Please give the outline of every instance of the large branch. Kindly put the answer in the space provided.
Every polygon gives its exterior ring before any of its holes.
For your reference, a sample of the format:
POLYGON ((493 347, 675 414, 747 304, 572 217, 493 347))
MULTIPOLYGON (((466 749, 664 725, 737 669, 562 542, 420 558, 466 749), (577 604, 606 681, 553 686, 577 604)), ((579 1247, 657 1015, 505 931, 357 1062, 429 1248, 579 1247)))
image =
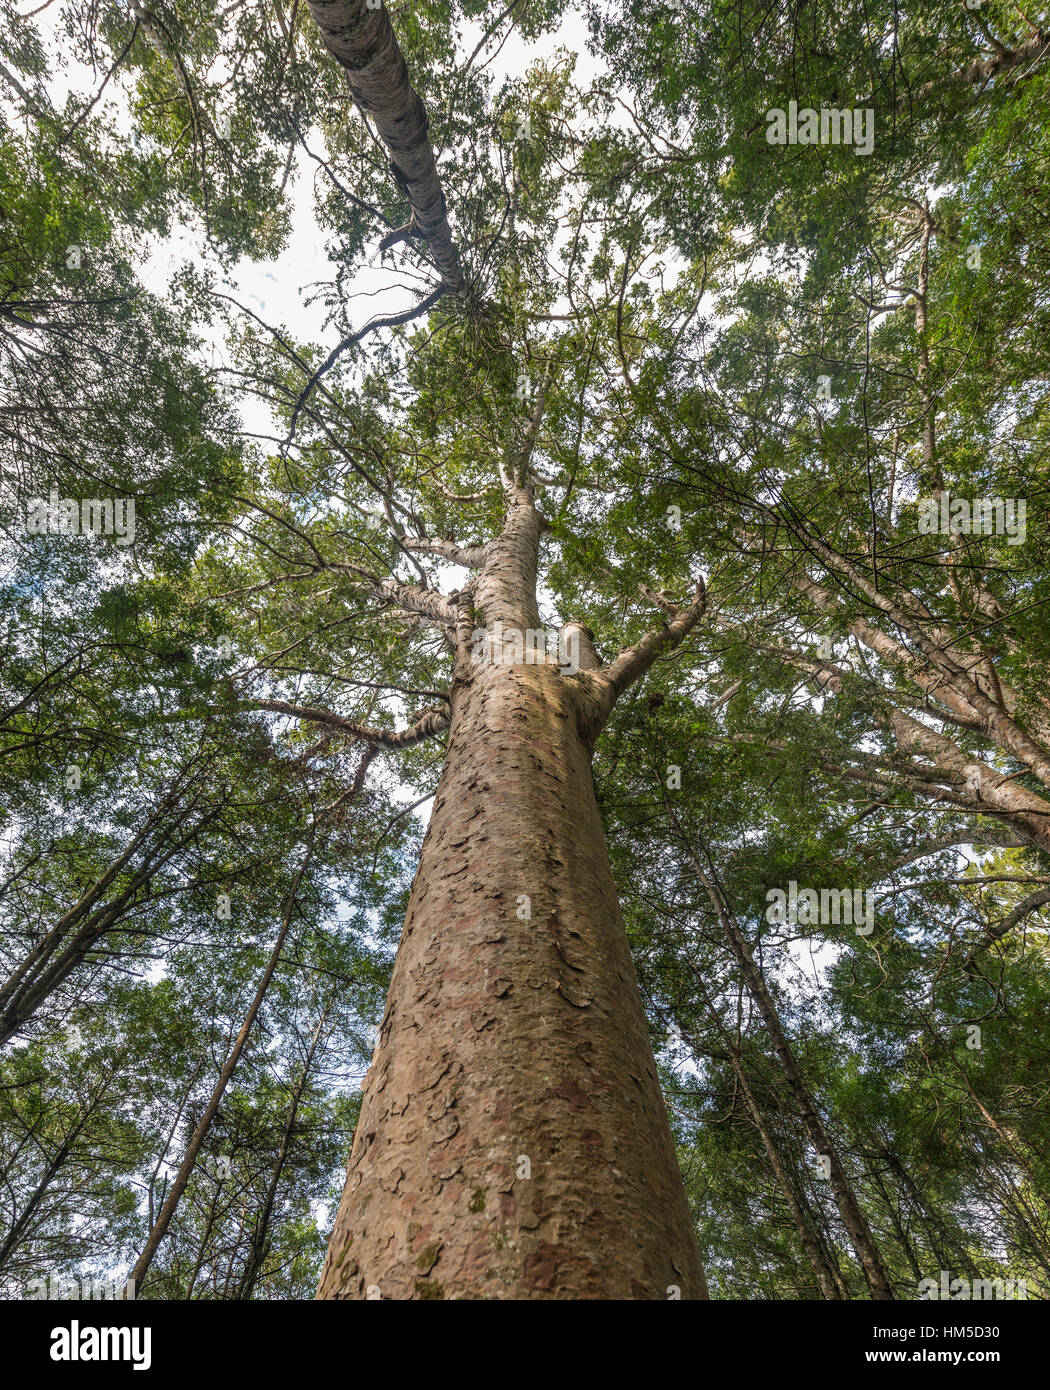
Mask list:
MULTIPOLYGON (((911 753, 918 749, 934 759, 936 765, 975 790, 977 800, 987 800, 992 806, 1020 819, 1013 823, 1044 849, 1050 849, 1050 825, 1046 820, 1050 807, 1043 798, 1018 785, 1014 778, 970 757, 957 743, 892 704, 885 709, 876 704, 871 710, 884 729, 892 735, 903 752, 911 753)), ((808 662, 801 660, 794 663, 807 668, 814 674, 821 689, 841 693, 843 672, 831 661, 808 662)))
POLYGON ((898 100, 897 111, 904 111, 922 104, 931 97, 943 94, 946 89, 983 88, 991 81, 1012 72, 1021 65, 1034 65, 1050 51, 1050 31, 1040 29, 1028 40, 1014 49, 1005 48, 983 59, 979 59, 942 77, 927 82, 915 91, 906 93, 898 100))
MULTIPOLYGON (((885 877, 921 859, 933 856, 951 848, 967 846, 978 848, 1004 848, 1019 849, 1029 847, 1030 841, 1025 838, 998 831, 993 827, 973 827, 966 830, 960 830, 913 847, 880 867, 880 873, 885 877)), ((866 854, 864 858, 871 858, 872 854, 866 854)))
POLYGON ((412 584, 405 584, 393 578, 380 578, 349 562, 325 562, 328 569, 350 573, 358 577, 379 597, 385 602, 413 612, 442 627, 454 627, 458 616, 456 606, 441 593, 412 584))
POLYGON ((465 283, 447 217, 447 207, 428 134, 428 118, 423 103, 411 85, 408 69, 384 7, 368 8, 365 0, 306 0, 327 49, 343 67, 354 98, 363 111, 370 115, 391 157, 391 171, 396 183, 405 193, 412 210, 412 230, 425 240, 446 287, 452 292, 460 291, 465 283))
POLYGON ((347 735, 376 746, 394 749, 407 749, 448 728, 451 714, 447 708, 436 708, 425 711, 408 729, 401 731, 377 729, 357 724, 334 713, 317 707, 303 706, 276 700, 255 700, 255 707, 332 727, 347 735))
POLYGON ((1026 917, 1038 909, 1050 903, 1050 889, 1044 888, 1034 892, 1021 901, 1012 911, 987 928, 987 936, 992 941, 1000 939, 1016 926, 1026 917))
POLYGON ((703 580, 698 578, 693 603, 687 608, 678 611, 669 623, 649 632, 635 645, 621 652, 600 675, 606 690, 607 709, 611 709, 621 694, 641 677, 662 654, 677 647, 697 624, 706 609, 706 592, 703 580))
MULTIPOLYGON (((917 659, 897 642, 861 618, 848 621, 847 626, 866 645, 904 670, 920 689, 947 705, 972 727, 977 727, 998 746, 1031 769, 1040 780, 1050 787, 1050 756, 1004 708, 996 703, 982 687, 979 670, 980 654, 959 653, 936 629, 934 642, 923 630, 924 616, 917 614, 911 601, 903 598, 896 603, 875 589, 854 567, 816 539, 811 544, 824 561, 850 578, 875 607, 912 638, 934 670, 925 675, 917 669, 917 659)), ((805 573, 794 575, 795 586, 826 612, 842 611, 842 606, 805 573)), ((1004 686, 1004 691, 1013 699, 1013 692, 1004 686)))
POLYGON ((468 568, 479 568, 484 564, 486 556, 486 546, 462 547, 453 541, 435 537, 413 537, 405 536, 402 541, 403 549, 441 558, 451 563, 468 568))
POLYGON ((974 966, 978 953, 999 941, 1034 912, 1038 911, 1050 903, 1050 889, 1043 888, 1035 891, 1026 897, 1010 912, 996 921, 986 923, 981 937, 974 942, 964 961, 964 969, 971 971, 974 966))
POLYGON ((328 355, 319 367, 311 374, 299 395, 293 410, 285 445, 290 445, 294 437, 298 417, 320 380, 325 376, 342 354, 372 332, 383 327, 397 327, 419 318, 437 303, 450 289, 447 284, 443 284, 416 304, 398 313, 375 317, 357 331, 344 338, 328 355))
MULTIPOLYGON (((1050 852, 1050 805, 986 763, 972 761, 951 741, 893 709, 885 721, 904 753, 911 751, 905 744, 913 744, 935 760, 931 763, 907 762, 883 753, 865 753, 855 750, 850 755, 864 766, 859 767, 830 760, 817 752, 810 753, 813 763, 827 773, 885 794, 907 791, 924 800, 956 810, 1004 819, 1031 845, 1050 852)), ((759 745, 742 733, 727 736, 707 735, 708 741, 752 747, 770 757, 791 751, 789 744, 765 737, 759 745)), ((967 842, 979 842, 981 835, 972 833, 967 842)))

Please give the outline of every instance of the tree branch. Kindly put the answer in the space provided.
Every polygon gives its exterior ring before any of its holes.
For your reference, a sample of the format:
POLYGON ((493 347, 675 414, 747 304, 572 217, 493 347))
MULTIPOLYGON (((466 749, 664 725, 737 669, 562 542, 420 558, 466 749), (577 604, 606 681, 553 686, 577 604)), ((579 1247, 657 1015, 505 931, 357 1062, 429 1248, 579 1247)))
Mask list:
POLYGON ((662 654, 677 647, 695 626, 706 610, 706 591, 702 578, 698 578, 693 602, 689 608, 679 610, 670 622, 650 632, 638 643, 620 653, 608 667, 598 674, 606 689, 607 711, 611 709, 620 695, 643 675, 662 654))
POLYGON ((465 287, 458 256, 447 218, 447 206, 428 133, 428 118, 423 103, 411 85, 409 72, 384 6, 369 8, 364 0, 306 0, 326 47, 343 68, 351 91, 360 109, 370 115, 391 157, 391 174, 408 199, 417 234, 425 239, 447 291, 459 292, 465 287))
POLYGON ((357 724, 334 713, 317 707, 302 706, 279 700, 255 700, 252 705, 258 708, 335 728, 346 735, 376 746, 393 749, 407 749, 448 728, 451 716, 448 707, 432 708, 423 712, 408 729, 400 731, 376 729, 357 724))

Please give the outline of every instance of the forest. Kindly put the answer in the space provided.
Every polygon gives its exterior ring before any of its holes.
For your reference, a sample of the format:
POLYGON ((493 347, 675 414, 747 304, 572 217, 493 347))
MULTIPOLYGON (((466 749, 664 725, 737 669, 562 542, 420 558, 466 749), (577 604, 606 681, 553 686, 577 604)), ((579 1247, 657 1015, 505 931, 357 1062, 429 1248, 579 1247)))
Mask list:
POLYGON ((362 1300, 915 1302, 1050 1298, 1050 14, 1020 0, 0 0, 0 1299, 171 1302, 362 1300))

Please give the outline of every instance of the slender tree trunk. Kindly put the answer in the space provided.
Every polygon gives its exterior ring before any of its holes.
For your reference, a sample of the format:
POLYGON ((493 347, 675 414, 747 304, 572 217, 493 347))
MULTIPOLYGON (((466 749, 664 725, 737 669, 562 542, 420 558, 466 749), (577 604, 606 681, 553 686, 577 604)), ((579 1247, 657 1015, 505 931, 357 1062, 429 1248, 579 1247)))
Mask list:
POLYGON ((896 1295, 865 1215, 789 1042, 780 1024, 779 1014, 743 933, 719 884, 715 880, 710 862, 706 868, 690 845, 673 810, 665 799, 669 813, 695 872, 710 897, 732 952, 737 961, 749 992, 761 1015, 771 1042, 778 1056, 807 1134, 819 1160, 825 1163, 829 1182, 844 1224, 864 1273, 872 1300, 894 1300, 896 1295))
POLYGON ((848 1299, 849 1295, 840 1272, 827 1251, 819 1234, 811 1223, 809 1216, 752 1087, 743 1059, 742 1052, 734 1036, 724 1023, 714 1003, 698 975, 697 986, 709 1016, 726 1047, 732 1069, 753 1122, 765 1149, 776 1181, 782 1192, 803 1248, 812 1269, 822 1298, 826 1300, 848 1299))
POLYGON ((196 822, 183 822, 164 832, 142 854, 140 865, 124 889, 113 900, 91 907, 131 856, 145 833, 144 831, 70 912, 64 915, 0 989, 0 1045, 9 1040, 84 960, 110 930, 119 930, 127 912, 138 906, 138 892, 196 835, 219 817, 219 809, 196 822), (174 840, 172 835, 181 830, 187 831, 174 840))
MULTIPOLYGON (((189 1301, 192 1297, 194 1288, 203 1266, 208 1252, 208 1243, 217 1218, 218 1190, 216 1189, 209 1206, 204 1228, 199 1245, 198 1254, 184 1294, 185 1301, 189 1301)), ((173 1287, 178 1288, 178 1282, 176 1278, 173 1282, 173 1287)))
POLYGON ((39 1182, 0 1245, 0 1271, 4 1268, 29 1226, 32 1218, 55 1178, 71 1154, 78 1139, 117 1070, 121 1057, 86 1100, 85 1107, 67 1134, 53 1157, 46 1166, 39 1182))
POLYGON ((290 1105, 279 1148, 261 1210, 257 1214, 251 1237, 249 1253, 235 1297, 240 1300, 249 1299, 259 1278, 269 1245, 269 1231, 279 1186, 287 1161, 303 1095, 307 1087, 314 1058, 331 1005, 325 1008, 317 1025, 290 1105))
POLYGON ((965 1248, 948 1229, 934 1206, 927 1201, 905 1166, 891 1150, 884 1150, 884 1156, 894 1174, 905 1191, 925 1228, 934 1254, 941 1260, 941 1267, 948 1269, 955 1267, 961 1268, 972 1278, 978 1277, 978 1272, 965 1248))
POLYGON ((206 1108, 191 1137, 176 1177, 130 1276, 133 1286, 140 1290, 158 1248, 165 1235, 194 1169, 199 1151, 206 1137, 229 1082, 233 1075, 278 963, 293 915, 298 888, 313 853, 313 839, 311 831, 307 852, 294 880, 281 926, 275 944, 241 1027, 221 1070, 206 1108))
POLYGON ((821 1296, 825 1300, 848 1299, 849 1295, 839 1271, 833 1267, 824 1249, 820 1237, 811 1224, 751 1086, 738 1051, 730 1044, 730 1060, 748 1109, 766 1151, 777 1183, 781 1189, 807 1258, 814 1273, 821 1296))
POLYGON ((449 749, 413 889, 377 1049, 367 1078, 344 1191, 319 1289, 320 1298, 382 1298, 629 1299, 703 1298, 706 1290, 593 790, 589 754, 595 732, 588 677, 561 675, 556 665, 478 665, 453 686, 449 749))
POLYGON ((74 1131, 70 1138, 65 1142, 45 1169, 38 1184, 0 1245, 0 1272, 4 1269, 11 1255, 21 1241, 38 1206, 47 1192, 55 1176, 66 1160, 78 1131, 74 1131))
POLYGON ((789 1171, 796 1179, 796 1198, 806 1221, 823 1255, 826 1267, 830 1272, 840 1300, 850 1301, 852 1296, 848 1285, 840 1267, 834 1241, 823 1213, 814 1206, 807 1192, 802 1178, 798 1176, 799 1168, 792 1165, 789 1171))
POLYGON ((889 1190, 880 1173, 876 1171, 873 1175, 873 1182, 882 1197, 887 1214, 896 1236, 898 1244, 918 1285, 924 1276, 923 1272, 918 1263, 913 1246, 903 1226, 899 1209, 899 1193, 889 1190))

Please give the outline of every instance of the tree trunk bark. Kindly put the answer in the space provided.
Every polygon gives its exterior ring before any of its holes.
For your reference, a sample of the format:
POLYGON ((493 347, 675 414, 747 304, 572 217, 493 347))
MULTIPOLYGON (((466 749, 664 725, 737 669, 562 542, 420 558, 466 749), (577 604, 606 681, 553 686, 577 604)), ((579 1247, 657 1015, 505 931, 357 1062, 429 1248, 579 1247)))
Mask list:
POLYGON ((377 1047, 366 1082, 342 1199, 319 1288, 319 1299, 704 1299, 706 1289, 593 790, 590 757, 598 726, 593 676, 587 671, 565 676, 554 664, 478 664, 453 684, 450 742, 410 902, 377 1047))

